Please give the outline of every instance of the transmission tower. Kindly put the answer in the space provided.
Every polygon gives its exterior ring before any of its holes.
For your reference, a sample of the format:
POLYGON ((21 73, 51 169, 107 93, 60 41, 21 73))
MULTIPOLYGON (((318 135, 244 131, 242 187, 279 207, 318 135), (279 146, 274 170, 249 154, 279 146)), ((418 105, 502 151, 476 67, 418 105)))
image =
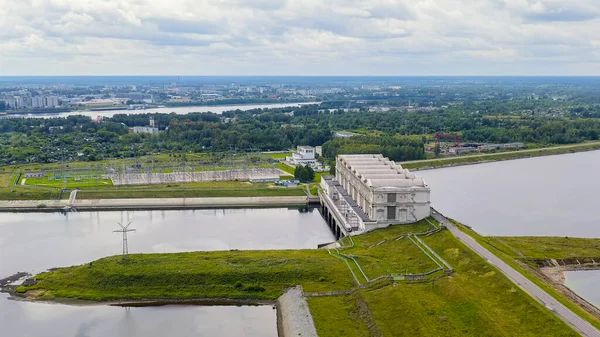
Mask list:
POLYGON ((125 226, 123 226, 119 221, 118 223, 121 228, 120 230, 116 230, 112 232, 121 232, 123 236, 123 246, 122 259, 123 261, 127 261, 129 260, 128 249, 127 232, 134 231, 136 231, 136 229, 129 229, 128 227, 130 226, 131 222, 130 222, 125 226))

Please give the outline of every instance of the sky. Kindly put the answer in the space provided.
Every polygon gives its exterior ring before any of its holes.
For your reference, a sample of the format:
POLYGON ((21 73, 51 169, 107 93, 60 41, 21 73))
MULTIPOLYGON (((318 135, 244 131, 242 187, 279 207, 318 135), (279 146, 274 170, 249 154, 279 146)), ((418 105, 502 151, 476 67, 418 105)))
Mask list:
POLYGON ((360 75, 600 75, 600 0, 251 0, 0 0, 0 76, 39 75, 360 75))

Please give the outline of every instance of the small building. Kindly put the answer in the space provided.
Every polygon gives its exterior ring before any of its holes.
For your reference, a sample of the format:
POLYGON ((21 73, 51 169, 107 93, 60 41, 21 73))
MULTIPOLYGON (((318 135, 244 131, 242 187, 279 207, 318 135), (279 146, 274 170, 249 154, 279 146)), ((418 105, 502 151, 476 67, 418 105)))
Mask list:
POLYGON ((315 148, 310 146, 298 146, 297 151, 290 156, 286 157, 286 159, 290 164, 295 165, 315 165, 317 161, 315 157, 315 148))
POLYGON ((28 172, 24 174, 24 178, 44 178, 46 176, 45 172, 28 172))
POLYGON ((154 127, 148 127, 137 126, 130 128, 130 132, 133 133, 140 133, 157 134, 159 133, 159 129, 154 127))
POLYGON ((459 155, 463 153, 472 152, 474 152, 478 149, 475 147, 454 147, 456 148, 451 148, 449 149, 449 153, 453 153, 454 154, 459 155))

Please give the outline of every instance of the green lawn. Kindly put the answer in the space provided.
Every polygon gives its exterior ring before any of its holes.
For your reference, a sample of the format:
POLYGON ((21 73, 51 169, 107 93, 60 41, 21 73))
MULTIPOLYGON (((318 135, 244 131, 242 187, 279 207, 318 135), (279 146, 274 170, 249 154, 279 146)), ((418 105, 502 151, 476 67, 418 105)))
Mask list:
POLYGON ((346 266, 323 250, 285 250, 281 251, 233 251, 162 254, 139 254, 131 255, 129 263, 122 263, 120 255, 94 261, 91 266, 87 264, 79 266, 65 268, 37 276, 40 282, 29 290, 44 289, 44 297, 73 298, 101 301, 120 299, 149 299, 222 298, 247 299, 274 299, 281 295, 287 287, 301 284, 305 291, 314 292, 329 290, 347 290, 353 287, 351 275, 346 266))
POLYGON ((324 297, 312 297, 307 300, 317 330, 320 337, 370 337, 367 323, 360 317, 360 311, 357 307, 355 294, 346 296, 324 297))
MULTIPOLYGON (((338 336, 578 336, 575 332, 552 313, 518 288, 501 273, 457 240, 446 230, 422 239, 455 268, 455 273, 449 276, 440 276, 426 282, 394 282, 382 280, 363 289, 357 289, 347 265, 339 256, 331 255, 325 250, 235 251, 132 255, 130 263, 122 263, 119 256, 106 258, 85 265, 65 268, 36 276, 40 282, 34 286, 18 288, 20 291, 37 290, 36 296, 46 299, 62 297, 98 300, 133 299, 231 298, 236 299, 273 299, 280 295, 286 287, 301 284, 307 293, 356 289, 351 295, 308 298, 309 305, 320 337, 338 336)), ((407 233, 423 232, 433 228, 426 221, 411 225, 399 225, 354 237, 355 247, 339 250, 368 261, 359 261, 368 274, 385 273, 411 263, 415 271, 426 271, 432 267, 421 251, 405 239, 393 240, 407 233), (388 241, 374 247, 383 240, 388 241)))
POLYGON ((288 153, 267 153, 266 155, 271 158, 276 159, 285 159, 287 157, 292 155, 292 153, 290 152, 288 153))
POLYGON ((504 245, 510 248, 503 250, 508 254, 516 258, 547 259, 561 259, 591 257, 600 257, 600 239, 592 238, 549 237, 495 237, 488 238, 488 242, 499 241, 498 249, 504 245))
POLYGON ((148 189, 124 189, 86 190, 81 190, 77 195, 77 199, 117 199, 121 198, 125 199, 134 198, 165 198, 220 197, 267 197, 290 196, 306 196, 305 192, 301 189, 297 188, 273 188, 251 189, 155 189, 148 188, 148 189))
POLYGON ((516 258, 517 254, 514 250, 504 244, 499 242, 495 237, 483 237, 459 223, 455 221, 452 222, 461 230, 471 236, 484 247, 515 269, 556 299, 581 317, 589 322, 596 327, 600 329, 600 318, 594 316, 586 311, 563 295, 550 284, 540 278, 533 268, 525 263, 516 258))
MULTIPOLYGON (((72 177, 66 179, 66 185, 67 189, 83 188, 90 187, 109 187, 114 185, 110 179, 105 179, 99 178, 97 181, 95 178, 87 177, 72 177)), ((48 175, 44 178, 21 178, 25 180, 25 185, 46 187, 55 188, 63 188, 64 184, 64 179, 56 179, 54 176, 48 175)))

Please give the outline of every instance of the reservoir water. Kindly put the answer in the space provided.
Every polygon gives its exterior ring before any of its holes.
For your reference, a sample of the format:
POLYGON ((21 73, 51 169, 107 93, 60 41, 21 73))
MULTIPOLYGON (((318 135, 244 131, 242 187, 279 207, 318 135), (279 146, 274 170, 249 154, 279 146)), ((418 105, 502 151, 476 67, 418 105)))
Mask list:
POLYGON ((241 110, 243 111, 262 108, 263 109, 272 108, 295 107, 310 104, 318 104, 321 102, 303 102, 301 103, 280 103, 258 104, 223 105, 207 106, 166 107, 136 110, 130 110, 124 109, 120 110, 98 111, 78 111, 58 113, 21 114, 12 114, 5 117, 33 117, 40 118, 63 117, 71 115, 83 115, 91 117, 101 116, 104 117, 111 117, 117 114, 135 114, 158 113, 166 113, 185 114, 195 112, 212 112, 218 114, 220 114, 226 111, 237 110, 241 110))
MULTIPOLYGON (((21 271, 36 273, 48 268, 85 263, 109 255, 121 254, 121 235, 112 231, 118 228, 117 222, 128 223, 137 230, 129 234, 129 253, 154 253, 205 250, 252 249, 291 249, 316 248, 317 244, 334 241, 334 237, 317 210, 278 209, 230 209, 222 210, 83 212, 64 215, 57 213, 0 213, 0 279, 21 271)), ((276 312, 269 306, 172 306, 133 308, 110 307, 99 305, 84 307, 14 301, 7 300, 7 294, 0 294, 0 336, 69 336, 80 337, 121 336, 125 337, 140 336, 246 336, 251 337, 276 336, 276 312)))
POLYGON ((565 285, 592 304, 598 308, 600 308, 600 293, 598 285, 600 284, 600 270, 583 270, 581 271, 569 271, 565 272, 565 285))
POLYGON ((478 232, 484 235, 505 236, 549 236, 600 237, 600 180, 598 174, 600 170, 600 151, 587 152, 514 160, 415 172, 430 185, 432 205, 441 212, 454 219, 472 227, 478 232))

